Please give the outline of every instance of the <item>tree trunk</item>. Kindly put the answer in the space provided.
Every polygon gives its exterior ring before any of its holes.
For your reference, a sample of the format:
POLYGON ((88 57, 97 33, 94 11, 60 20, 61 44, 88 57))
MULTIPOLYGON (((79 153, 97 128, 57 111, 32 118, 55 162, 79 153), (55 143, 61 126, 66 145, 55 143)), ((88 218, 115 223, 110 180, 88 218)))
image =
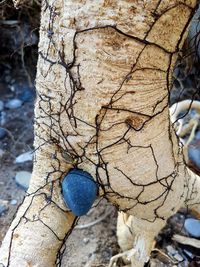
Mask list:
POLYGON ((127 1, 98 0, 94 2, 87 0, 50 1, 44 0, 42 4, 39 51, 36 85, 37 89, 37 99, 35 105, 35 157, 33 173, 29 190, 4 240, 0 253, 0 262, 2 266, 34 266, 49 267, 61 264, 63 244, 73 227, 76 218, 64 205, 61 194, 61 181, 70 168, 76 167, 88 171, 100 185, 100 196, 105 197, 121 210, 140 219, 158 223, 160 220, 160 225, 182 205, 187 195, 186 181, 187 175, 176 137, 169 120, 168 104, 172 73, 178 52, 182 47, 188 26, 194 11, 196 0, 181 1, 177 0, 127 1))

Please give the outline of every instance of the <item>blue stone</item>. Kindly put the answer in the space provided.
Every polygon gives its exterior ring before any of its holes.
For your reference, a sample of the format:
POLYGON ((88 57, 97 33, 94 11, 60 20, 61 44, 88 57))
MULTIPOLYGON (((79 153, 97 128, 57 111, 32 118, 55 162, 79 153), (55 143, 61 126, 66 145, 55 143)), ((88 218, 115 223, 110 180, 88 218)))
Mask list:
POLYGON ((187 232, 192 236, 198 238, 200 237, 200 221, 196 219, 190 218, 189 218, 185 220, 184 226, 187 232))
POLYGON ((87 172, 79 169, 73 169, 67 174, 63 180, 62 185, 62 191, 65 203, 76 216, 80 216, 85 215, 89 211, 93 204, 97 196, 98 190, 98 186, 91 175, 87 172))
POLYGON ((23 103, 22 102, 20 99, 13 99, 9 101, 8 101, 6 105, 6 108, 11 109, 16 109, 21 107, 23 103))

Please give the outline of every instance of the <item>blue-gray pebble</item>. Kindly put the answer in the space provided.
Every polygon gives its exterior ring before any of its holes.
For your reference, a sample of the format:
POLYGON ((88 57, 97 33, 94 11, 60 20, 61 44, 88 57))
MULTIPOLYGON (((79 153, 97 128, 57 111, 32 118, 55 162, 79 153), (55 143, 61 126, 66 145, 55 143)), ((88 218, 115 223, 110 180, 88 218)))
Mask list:
POLYGON ((63 180, 62 185, 62 191, 65 203, 69 208, 76 216, 80 216, 85 215, 89 211, 93 204, 97 196, 98 188, 98 187, 92 176, 89 173, 79 169, 73 169, 67 174, 63 180))
POLYGON ((13 99, 9 101, 6 103, 6 108, 11 109, 16 109, 22 106, 22 101, 19 99, 13 99))
POLYGON ((184 226, 187 232, 192 236, 198 238, 200 237, 200 221, 196 219, 190 218, 189 218, 185 220, 184 226))

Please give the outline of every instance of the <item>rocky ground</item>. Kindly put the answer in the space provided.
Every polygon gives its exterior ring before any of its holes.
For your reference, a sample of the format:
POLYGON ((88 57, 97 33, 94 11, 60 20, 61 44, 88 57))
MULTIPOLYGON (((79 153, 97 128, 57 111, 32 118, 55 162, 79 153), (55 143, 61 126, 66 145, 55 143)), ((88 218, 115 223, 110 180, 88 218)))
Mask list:
MULTIPOLYGON (((33 28, 31 29, 29 24, 23 24, 23 27, 19 27, 18 20, 13 18, 5 21, 1 20, 2 27, 0 32, 0 36, 5 36, 0 46, 0 50, 4 52, 0 56, 0 168, 0 244, 13 217, 25 194, 26 189, 28 185, 32 168, 33 132, 33 113, 35 94, 35 90, 33 82, 35 73, 37 34, 33 35, 33 28), (15 31, 23 32, 22 39, 14 37, 15 31), (13 45, 13 40, 15 40, 15 46, 9 49, 5 48, 9 42, 13 45), (30 57, 34 59, 29 61, 30 57), (9 57, 12 53, 13 57, 9 57)), ((108 266, 109 260, 112 256, 120 252, 117 242, 116 233, 116 226, 117 212, 114 207, 102 200, 96 208, 91 210, 87 216, 83 216, 79 221, 78 225, 69 238, 66 243, 66 250, 63 257, 63 266, 70 267, 99 267, 108 266)), ((146 266, 157 267, 171 266, 187 267, 185 266, 194 267, 200 266, 200 222, 185 210, 181 210, 176 215, 169 219, 169 222, 156 239, 155 249, 153 250, 150 263, 146 266), (193 237, 196 242, 193 246, 182 245, 178 242, 171 239, 175 233, 187 237, 193 237)), ((176 73, 177 77, 176 90, 173 92, 172 103, 177 97, 188 98, 188 94, 187 88, 194 86, 194 80, 198 82, 198 67, 192 75, 186 77, 183 70, 185 65, 183 64, 176 73)), ((123 262, 119 261, 117 266, 123 266, 123 262)))

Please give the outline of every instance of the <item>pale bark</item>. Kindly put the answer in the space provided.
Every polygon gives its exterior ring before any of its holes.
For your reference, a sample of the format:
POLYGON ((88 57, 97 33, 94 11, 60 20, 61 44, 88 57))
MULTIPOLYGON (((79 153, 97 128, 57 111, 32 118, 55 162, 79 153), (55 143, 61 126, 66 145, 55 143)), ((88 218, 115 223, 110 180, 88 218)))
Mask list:
MULTIPOLYGON (((108 267, 113 267, 117 259, 122 258, 129 263, 128 267, 143 267, 144 263, 148 262, 150 255, 152 249, 155 242, 155 237, 159 232, 166 224, 166 220, 155 220, 153 223, 148 221, 137 218, 137 217, 120 212, 118 216, 117 231, 118 241, 121 248, 123 252, 113 257, 112 257, 110 266, 108 267)), ((185 207, 190 210, 198 217, 200 217, 200 194, 199 190, 200 186, 200 177, 195 174, 188 169, 187 170, 185 182, 185 186, 187 193, 180 207, 178 204, 176 208, 185 207)))
POLYGON ((168 103, 172 72, 178 53, 183 44, 187 27, 193 14, 196 0, 179 1, 175 0, 153 1, 120 1, 105 0, 91 1, 87 0, 49 1, 45 0, 42 5, 38 67, 37 72, 37 99, 35 107, 35 143, 36 151, 33 175, 29 191, 7 234, 0 251, 0 263, 4 266, 36 266, 47 267, 58 265, 62 252, 60 248, 66 236, 72 228, 75 218, 65 207, 60 192, 60 182, 71 167, 77 167, 88 171, 100 186, 100 195, 105 197, 121 210, 137 217, 136 221, 149 221, 153 228, 149 241, 144 239, 145 234, 141 237, 146 244, 142 260, 140 255, 131 260, 141 266, 149 254, 153 237, 169 216, 176 212, 186 199, 191 188, 187 188, 189 176, 185 167, 182 154, 178 146, 178 140, 170 124, 168 107, 168 103))
MULTIPOLYGON (((133 216, 120 212, 118 216, 117 232, 118 240, 120 246, 123 252, 119 254, 112 257, 110 267, 121 257, 126 261, 133 267, 142 267, 149 259, 150 253, 153 247, 152 246, 155 242, 154 238, 165 225, 165 221, 162 222, 157 220, 153 223, 139 219, 133 216)), ((189 99, 176 103, 170 107, 170 118, 173 124, 180 141, 180 146, 184 147, 183 148, 184 154, 184 159, 187 166, 189 165, 188 156, 188 151, 190 142, 194 141, 195 137, 195 132, 199 123, 200 106, 200 102, 189 99), (187 124, 183 123, 184 118, 188 113, 191 109, 196 110, 196 115, 189 120, 187 124), (182 138, 187 135, 187 140, 182 138), (180 119, 180 114, 183 114, 180 119)), ((185 188, 187 188, 187 193, 183 202, 182 205, 184 207, 191 210, 195 216, 200 217, 200 194, 199 190, 200 186, 200 177, 187 168, 187 171, 185 179, 185 188)), ((182 238, 182 242, 184 242, 184 238, 182 238)), ((190 168, 193 166, 189 166, 190 168)))

